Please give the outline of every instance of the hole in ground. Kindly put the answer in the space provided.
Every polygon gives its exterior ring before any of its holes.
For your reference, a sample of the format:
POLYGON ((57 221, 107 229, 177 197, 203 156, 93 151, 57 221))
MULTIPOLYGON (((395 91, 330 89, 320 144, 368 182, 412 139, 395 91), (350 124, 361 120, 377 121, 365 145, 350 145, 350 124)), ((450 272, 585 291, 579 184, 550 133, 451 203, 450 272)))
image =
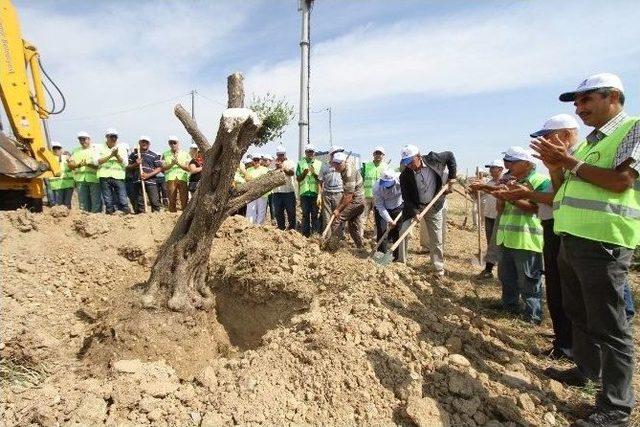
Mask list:
POLYGON ((237 347, 242 351, 255 349, 261 346, 263 337, 266 332, 281 325, 287 326, 293 316, 309 310, 309 303, 294 297, 286 295, 276 295, 263 303, 257 303, 233 294, 227 291, 218 291, 216 295, 216 307, 217 319, 224 327, 229 337, 231 344, 237 347))

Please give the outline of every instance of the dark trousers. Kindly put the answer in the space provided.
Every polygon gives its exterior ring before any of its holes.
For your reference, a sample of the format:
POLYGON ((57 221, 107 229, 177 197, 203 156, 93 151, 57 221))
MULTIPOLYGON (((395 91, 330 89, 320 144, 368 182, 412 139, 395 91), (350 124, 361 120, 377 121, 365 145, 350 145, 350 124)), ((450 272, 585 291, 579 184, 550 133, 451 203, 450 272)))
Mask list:
POLYGON ((137 206, 137 196, 135 188, 135 183, 128 177, 126 178, 125 179, 125 183, 126 193, 134 212, 138 213, 139 210, 137 206))
POLYGON ((274 213, 277 223, 278 228, 282 230, 288 229, 295 230, 296 224, 296 200, 294 191, 287 193, 272 193, 272 201, 274 213), (288 221, 288 227, 286 227, 285 214, 288 221))
POLYGON ((544 246, 543 250, 545 283, 547 304, 551 319, 554 332, 554 336, 553 347, 559 349, 571 349, 572 345, 572 333, 571 322, 566 315, 563 307, 562 290, 562 285, 560 275, 558 268, 558 259, 560 248, 560 236, 556 235, 553 230, 554 222, 552 219, 542 221, 544 236, 544 246))
POLYGON ((493 229, 495 224, 496 218, 484 217, 485 225, 485 234, 487 245, 491 245, 491 238, 493 233, 493 229))
POLYGON ((301 195, 300 199, 302 215, 302 234, 308 238, 312 232, 320 233, 320 229, 318 212, 317 195, 301 195))
MULTIPOLYGON (((394 228, 390 230, 385 240, 379 245, 378 251, 386 253, 388 243, 393 244, 399 237, 400 228, 402 221, 400 220, 394 228)), ((387 228, 387 223, 379 213, 377 208, 374 207, 374 218, 377 236, 377 242, 381 239, 387 228)), ((389 215, 394 219, 402 210, 402 205, 395 209, 388 210, 389 215)), ((394 260, 398 260, 398 253, 399 249, 394 250, 394 260)))
POLYGON ((161 176, 156 176, 156 182, 159 201, 161 202, 163 206, 168 207, 169 203, 169 193, 167 184, 166 179, 164 175, 159 175, 161 176))
POLYGON ((100 178, 100 183, 102 196, 105 206, 105 210, 107 214, 113 214, 116 210, 116 209, 126 213, 131 213, 128 204, 125 184, 123 180, 110 177, 106 178, 100 178))
POLYGON ((64 189, 57 190, 53 190, 55 202, 55 205, 63 205, 67 206, 67 208, 71 209, 71 205, 74 188, 73 187, 64 189))
MULTIPOLYGON (((158 187, 155 183, 151 183, 145 182, 145 187, 147 198, 151 207, 151 211, 156 212, 160 211, 160 200, 158 187)), ((137 209, 134 213, 140 213, 144 212, 144 196, 141 185, 139 182, 134 184, 134 187, 136 195, 136 205, 137 209)))
POLYGON ((602 392, 598 395, 597 404, 600 409, 616 409, 630 413, 634 403, 632 380, 634 365, 634 347, 631 327, 625 311, 624 290, 633 253, 632 249, 564 234, 561 238, 560 256, 557 260, 562 281, 563 301, 566 314, 571 319, 573 334, 573 358, 581 372, 588 378, 596 380, 601 376, 602 380, 602 392))

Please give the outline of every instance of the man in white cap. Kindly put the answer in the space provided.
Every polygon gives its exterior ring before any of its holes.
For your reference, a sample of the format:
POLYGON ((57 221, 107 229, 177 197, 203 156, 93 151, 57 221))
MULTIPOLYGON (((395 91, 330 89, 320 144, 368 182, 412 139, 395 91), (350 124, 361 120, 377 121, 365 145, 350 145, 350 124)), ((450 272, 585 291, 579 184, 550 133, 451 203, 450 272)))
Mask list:
POLYGON ((485 268, 478 276, 479 279, 488 279, 494 277, 493 270, 494 266, 498 264, 499 258, 499 249, 496 244, 495 239, 496 232, 494 232, 497 216, 498 218, 497 204, 497 200, 491 193, 500 183, 504 169, 504 163, 500 160, 495 160, 485 165, 489 170, 490 179, 486 180, 474 180, 470 186, 470 190, 474 192, 482 191, 481 203, 482 211, 484 217, 485 235, 487 243, 487 251, 485 257, 485 268))
POLYGON ((320 232, 318 205, 319 183, 318 174, 322 166, 322 162, 315 158, 315 147, 311 144, 305 145, 305 157, 299 160, 296 169, 296 177, 299 184, 299 191, 302 215, 302 234, 308 237, 313 232, 320 232))
POLYGON ((373 153, 373 157, 372 161, 362 164, 361 173, 363 178, 365 201, 365 208, 361 220, 363 221, 362 230, 363 232, 367 224, 370 212, 374 209, 373 186, 387 166, 383 161, 386 152, 382 146, 375 146, 373 153))
POLYGON ((180 201, 180 209, 185 210, 188 200, 189 163, 191 159, 188 153, 180 148, 178 137, 174 135, 169 135, 168 140, 169 150, 165 151, 162 156, 163 164, 163 171, 167 188, 168 204, 168 208, 169 212, 177 212, 177 202, 180 201))
POLYGON ((81 211, 96 213, 102 212, 102 196, 99 181, 97 176, 98 162, 98 154, 96 149, 92 146, 91 137, 87 132, 81 131, 77 135, 80 146, 73 150, 71 156, 67 161, 68 168, 73 172, 74 179, 77 190, 78 197, 81 211))
MULTIPOLYGON (((542 286, 542 274, 543 230, 541 222, 537 215, 538 211, 538 204, 529 200, 513 200, 507 190, 499 189, 491 193, 499 199, 498 208, 502 210, 497 228, 496 244, 500 246, 500 261, 498 267, 498 273, 502 288, 502 309, 515 314, 522 313, 525 321, 540 325, 542 318, 541 298, 542 286), (524 311, 521 310, 520 299, 524 302, 524 311)), ((522 147, 512 146, 504 154, 504 165, 509 170, 512 180, 529 188, 534 191, 541 192, 547 191, 551 184, 550 180, 536 171, 535 159, 530 151, 522 147)))
MULTIPOLYGON (((267 202, 267 195, 265 194, 247 204, 246 218, 252 223, 261 225, 264 224, 266 218, 267 202)), ((264 175, 269 172, 268 168, 262 165, 262 155, 255 152, 252 156, 252 165, 246 169, 245 177, 247 182, 254 180, 264 175)))
POLYGON ((343 152, 338 152, 333 155, 332 162, 333 166, 341 175, 343 186, 343 192, 342 197, 338 205, 334 211, 335 218, 332 228, 332 239, 341 240, 344 236, 345 224, 357 248, 362 248, 363 244, 361 228, 362 223, 360 217, 364 210, 364 192, 362 176, 352 163, 348 162, 348 155, 343 152))
POLYGON ((118 144, 118 134, 117 130, 113 128, 109 128, 105 133, 105 144, 99 148, 98 157, 98 161, 99 167, 97 173, 100 183, 106 214, 113 214, 117 210, 125 213, 130 213, 125 183, 126 166, 128 162, 128 154, 126 148, 118 144))
POLYGON ((53 205, 66 205, 70 210, 74 186, 74 180, 71 172, 68 167, 66 160, 67 156, 63 155, 62 145, 55 141, 51 144, 53 153, 57 157, 60 164, 60 175, 49 179, 49 184, 53 194, 53 205))
POLYGON ((273 190, 273 199, 274 213, 277 223, 278 228, 282 230, 288 229, 295 230, 296 226, 296 201, 294 184, 293 179, 295 165, 292 161, 288 160, 286 154, 286 148, 280 144, 276 149, 275 170, 283 170, 287 177, 287 181, 284 185, 277 187, 273 190))
MULTIPOLYGON (((375 201, 375 208, 374 212, 377 235, 378 242, 388 228, 389 230, 387 239, 380 244, 379 251, 386 252, 387 242, 392 243, 398 239, 401 220, 396 218, 401 214, 403 207, 402 196, 399 179, 400 173, 387 168, 381 175, 380 179, 375 182, 373 189, 373 197, 375 201)), ((394 260, 398 259, 399 250, 394 251, 394 260)))
MULTIPOLYGON (((417 146, 409 144, 403 147, 401 151, 401 164, 404 168, 400 175, 400 183, 404 205, 403 214, 403 221, 400 231, 401 235, 413 219, 418 217, 421 211, 429 204, 444 185, 452 186, 456 178, 457 168, 454 153, 447 151, 439 153, 431 152, 424 156, 420 152, 417 146)), ((443 236, 444 221, 443 212, 445 200, 442 196, 421 219, 420 227, 424 227, 429 237, 428 242, 431 261, 435 270, 436 276, 441 277, 445 275, 443 236)), ((401 250, 408 245, 401 245, 398 260, 405 263, 407 259, 406 250, 401 250)))
POLYGON ((131 171, 136 199, 136 204, 133 211, 137 214, 144 213, 145 202, 144 197, 145 192, 150 203, 152 212, 160 212, 160 199, 158 185, 157 176, 162 170, 162 162, 161 157, 149 149, 151 142, 150 136, 139 136, 138 145, 129 156, 129 163, 126 170, 131 171), (144 185, 144 193, 141 185, 144 185))
POLYGON ((341 174, 335 170, 331 162, 335 153, 344 151, 344 148, 340 146, 331 146, 328 153, 329 155, 329 163, 323 163, 319 175, 319 180, 321 184, 322 204, 322 222, 326 225, 329 221, 332 214, 337 207, 342 197, 343 190, 341 174))
POLYGON ((549 370, 547 375, 565 382, 583 383, 585 379, 602 380, 602 391, 598 396, 595 412, 586 420, 579 421, 577 425, 628 425, 630 413, 634 405, 632 382, 634 367, 634 343, 630 324, 625 313, 624 290, 634 250, 640 243, 640 118, 628 116, 624 110, 624 88, 618 76, 608 73, 601 73, 589 77, 579 84, 576 90, 559 95, 562 102, 574 102, 576 113, 586 125, 595 128, 572 153, 558 137, 540 138, 530 144, 550 170, 557 193, 554 200, 554 231, 562 237, 558 263, 563 289, 563 304, 567 315, 572 322, 573 338, 573 356, 577 368, 566 371, 549 370))

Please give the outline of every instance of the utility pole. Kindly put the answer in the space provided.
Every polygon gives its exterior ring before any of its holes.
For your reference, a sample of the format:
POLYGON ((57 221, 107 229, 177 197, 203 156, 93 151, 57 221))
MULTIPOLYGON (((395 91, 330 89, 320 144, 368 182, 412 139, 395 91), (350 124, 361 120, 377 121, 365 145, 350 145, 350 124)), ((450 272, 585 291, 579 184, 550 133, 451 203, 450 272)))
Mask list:
POLYGON ((333 146, 332 131, 332 112, 331 107, 328 107, 327 109, 329 116, 329 140, 331 148, 333 146))
POLYGON ((302 13, 302 23, 300 47, 301 51, 300 90, 299 129, 299 158, 303 157, 305 144, 309 143, 309 90, 310 60, 310 40, 309 36, 310 30, 310 11, 314 0, 299 0, 299 9, 302 13))
POLYGON ((195 119, 195 95, 196 91, 192 89, 191 94, 191 118, 194 119, 195 119))

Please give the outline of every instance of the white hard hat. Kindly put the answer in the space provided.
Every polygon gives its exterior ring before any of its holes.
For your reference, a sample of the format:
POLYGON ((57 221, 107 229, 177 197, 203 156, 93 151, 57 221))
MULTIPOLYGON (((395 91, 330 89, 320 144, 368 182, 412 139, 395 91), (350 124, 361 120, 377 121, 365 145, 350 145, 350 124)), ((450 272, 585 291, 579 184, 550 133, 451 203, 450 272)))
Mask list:
POLYGON ((504 168, 504 163, 500 159, 496 159, 484 165, 485 168, 489 168, 496 167, 504 168))
POLYGON ((286 154, 286 150, 285 146, 281 145, 278 145, 276 149, 276 154, 286 154))
POLYGON ((529 135, 534 138, 545 135, 549 133, 554 130, 565 129, 577 129, 579 126, 577 121, 573 115, 567 114, 559 114, 553 116, 546 121, 541 129, 529 135))
POLYGON ((337 152, 345 151, 343 150, 345 149, 341 146, 331 146, 329 149, 329 154, 331 155, 337 152))
POLYGON ((333 154, 332 163, 336 163, 337 164, 345 162, 347 158, 347 154, 343 152, 337 152, 333 154))
POLYGON ((380 146, 376 146, 373 151, 374 153, 377 152, 381 152, 383 155, 386 154, 384 147, 380 146))
POLYGON ((54 148, 59 147, 57 148, 62 148, 62 145, 60 143, 56 141, 52 141, 51 143, 51 147, 54 148))
POLYGON ((77 138, 90 138, 90 134, 85 131, 81 131, 77 133, 77 138))
POLYGON ((401 151, 401 164, 406 165, 410 163, 412 158, 418 154, 419 154, 419 150, 417 146, 409 144, 410 145, 405 145, 401 151))
POLYGON ((143 135, 139 137, 138 141, 146 141, 150 143, 151 143, 151 138, 149 136, 143 135))
POLYGON ((108 128, 105 132, 105 136, 109 136, 111 135, 118 136, 118 131, 114 128, 108 128))
POLYGON ((315 152, 315 146, 312 144, 307 144, 305 147, 305 152, 310 151, 315 152))
POLYGON ((167 139, 167 141, 174 141, 179 142, 179 140, 177 136, 173 135, 169 135, 167 139))
POLYGON ((574 91, 563 93, 559 96, 559 100, 563 102, 573 102, 578 94, 601 88, 611 88, 619 90, 620 92, 624 92, 624 88, 621 80, 617 75, 610 73, 601 73, 592 75, 583 80, 574 91))
POLYGON ((504 156, 503 160, 510 161, 526 161, 534 164, 536 159, 533 156, 531 151, 519 146, 511 146, 507 151, 503 152, 504 156))

